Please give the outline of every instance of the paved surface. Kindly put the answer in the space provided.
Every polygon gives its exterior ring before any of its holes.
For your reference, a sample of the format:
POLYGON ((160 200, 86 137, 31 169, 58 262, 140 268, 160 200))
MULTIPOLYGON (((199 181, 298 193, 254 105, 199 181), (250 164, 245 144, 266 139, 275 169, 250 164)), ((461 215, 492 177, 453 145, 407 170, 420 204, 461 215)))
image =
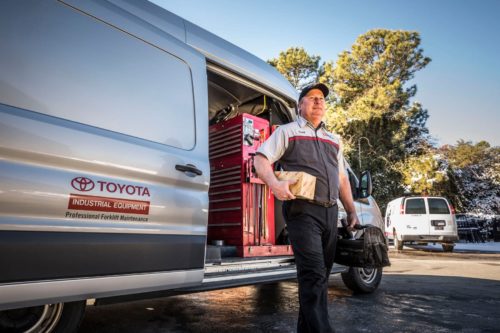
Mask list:
MULTIPOLYGON (((337 332, 500 332, 500 254, 468 253, 447 253, 409 248, 402 253, 390 252, 392 266, 386 269, 379 289, 371 295, 353 295, 343 284, 339 276, 331 278, 329 294, 329 305, 331 317, 337 332)), ((87 313, 80 331, 85 332, 229 332, 294 332, 298 308, 297 301, 297 285, 293 280, 274 284, 238 288, 151 300, 87 308, 87 313)))

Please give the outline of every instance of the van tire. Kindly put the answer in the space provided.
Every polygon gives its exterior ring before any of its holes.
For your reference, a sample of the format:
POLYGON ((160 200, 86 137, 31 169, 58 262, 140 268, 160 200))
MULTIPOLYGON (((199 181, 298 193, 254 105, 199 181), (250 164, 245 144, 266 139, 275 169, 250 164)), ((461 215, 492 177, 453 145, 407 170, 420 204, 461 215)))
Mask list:
POLYGON ((446 252, 453 252, 455 244, 442 244, 443 251, 446 252))
POLYGON ((77 302, 58 303, 19 309, 0 311, 0 332, 24 332, 32 330, 35 332, 68 333, 76 332, 80 326, 83 319, 86 303, 86 301, 75 301, 77 302))
POLYGON ((355 267, 350 267, 348 271, 341 274, 342 279, 345 285, 351 290, 355 293, 364 294, 368 294, 374 292, 378 287, 381 281, 382 277, 382 268, 375 268, 371 269, 355 267))
POLYGON ((403 250, 404 242, 401 240, 399 240, 398 236, 395 230, 394 229, 393 235, 394 233, 394 246, 398 252, 403 250))

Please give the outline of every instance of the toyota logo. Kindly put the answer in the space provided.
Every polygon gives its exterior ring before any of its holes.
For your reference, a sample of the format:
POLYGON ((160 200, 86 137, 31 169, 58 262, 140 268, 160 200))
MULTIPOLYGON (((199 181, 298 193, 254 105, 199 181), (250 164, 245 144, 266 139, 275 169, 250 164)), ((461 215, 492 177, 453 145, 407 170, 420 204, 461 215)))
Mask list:
POLYGON ((76 190, 85 192, 90 191, 95 187, 95 183, 90 179, 85 177, 75 177, 71 182, 71 186, 76 190))

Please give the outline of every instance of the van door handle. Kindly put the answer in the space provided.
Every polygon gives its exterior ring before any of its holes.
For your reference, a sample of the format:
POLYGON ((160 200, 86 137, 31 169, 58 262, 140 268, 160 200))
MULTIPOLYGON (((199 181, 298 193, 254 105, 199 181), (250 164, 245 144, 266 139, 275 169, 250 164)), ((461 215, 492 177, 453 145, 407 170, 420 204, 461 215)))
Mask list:
POLYGON ((187 173, 185 174, 191 177, 200 176, 202 175, 202 171, 195 166, 191 164, 187 164, 185 165, 175 165, 175 169, 182 172, 187 173))

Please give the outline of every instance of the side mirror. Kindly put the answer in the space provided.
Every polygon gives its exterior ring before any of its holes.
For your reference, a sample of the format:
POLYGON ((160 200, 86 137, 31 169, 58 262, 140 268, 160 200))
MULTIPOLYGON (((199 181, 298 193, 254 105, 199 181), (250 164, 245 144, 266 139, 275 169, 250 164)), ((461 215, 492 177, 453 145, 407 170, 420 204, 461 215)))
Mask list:
POLYGON ((365 198, 369 197, 372 193, 373 190, 372 183, 371 175, 369 171, 364 171, 361 176, 358 190, 359 196, 359 198, 365 198))

